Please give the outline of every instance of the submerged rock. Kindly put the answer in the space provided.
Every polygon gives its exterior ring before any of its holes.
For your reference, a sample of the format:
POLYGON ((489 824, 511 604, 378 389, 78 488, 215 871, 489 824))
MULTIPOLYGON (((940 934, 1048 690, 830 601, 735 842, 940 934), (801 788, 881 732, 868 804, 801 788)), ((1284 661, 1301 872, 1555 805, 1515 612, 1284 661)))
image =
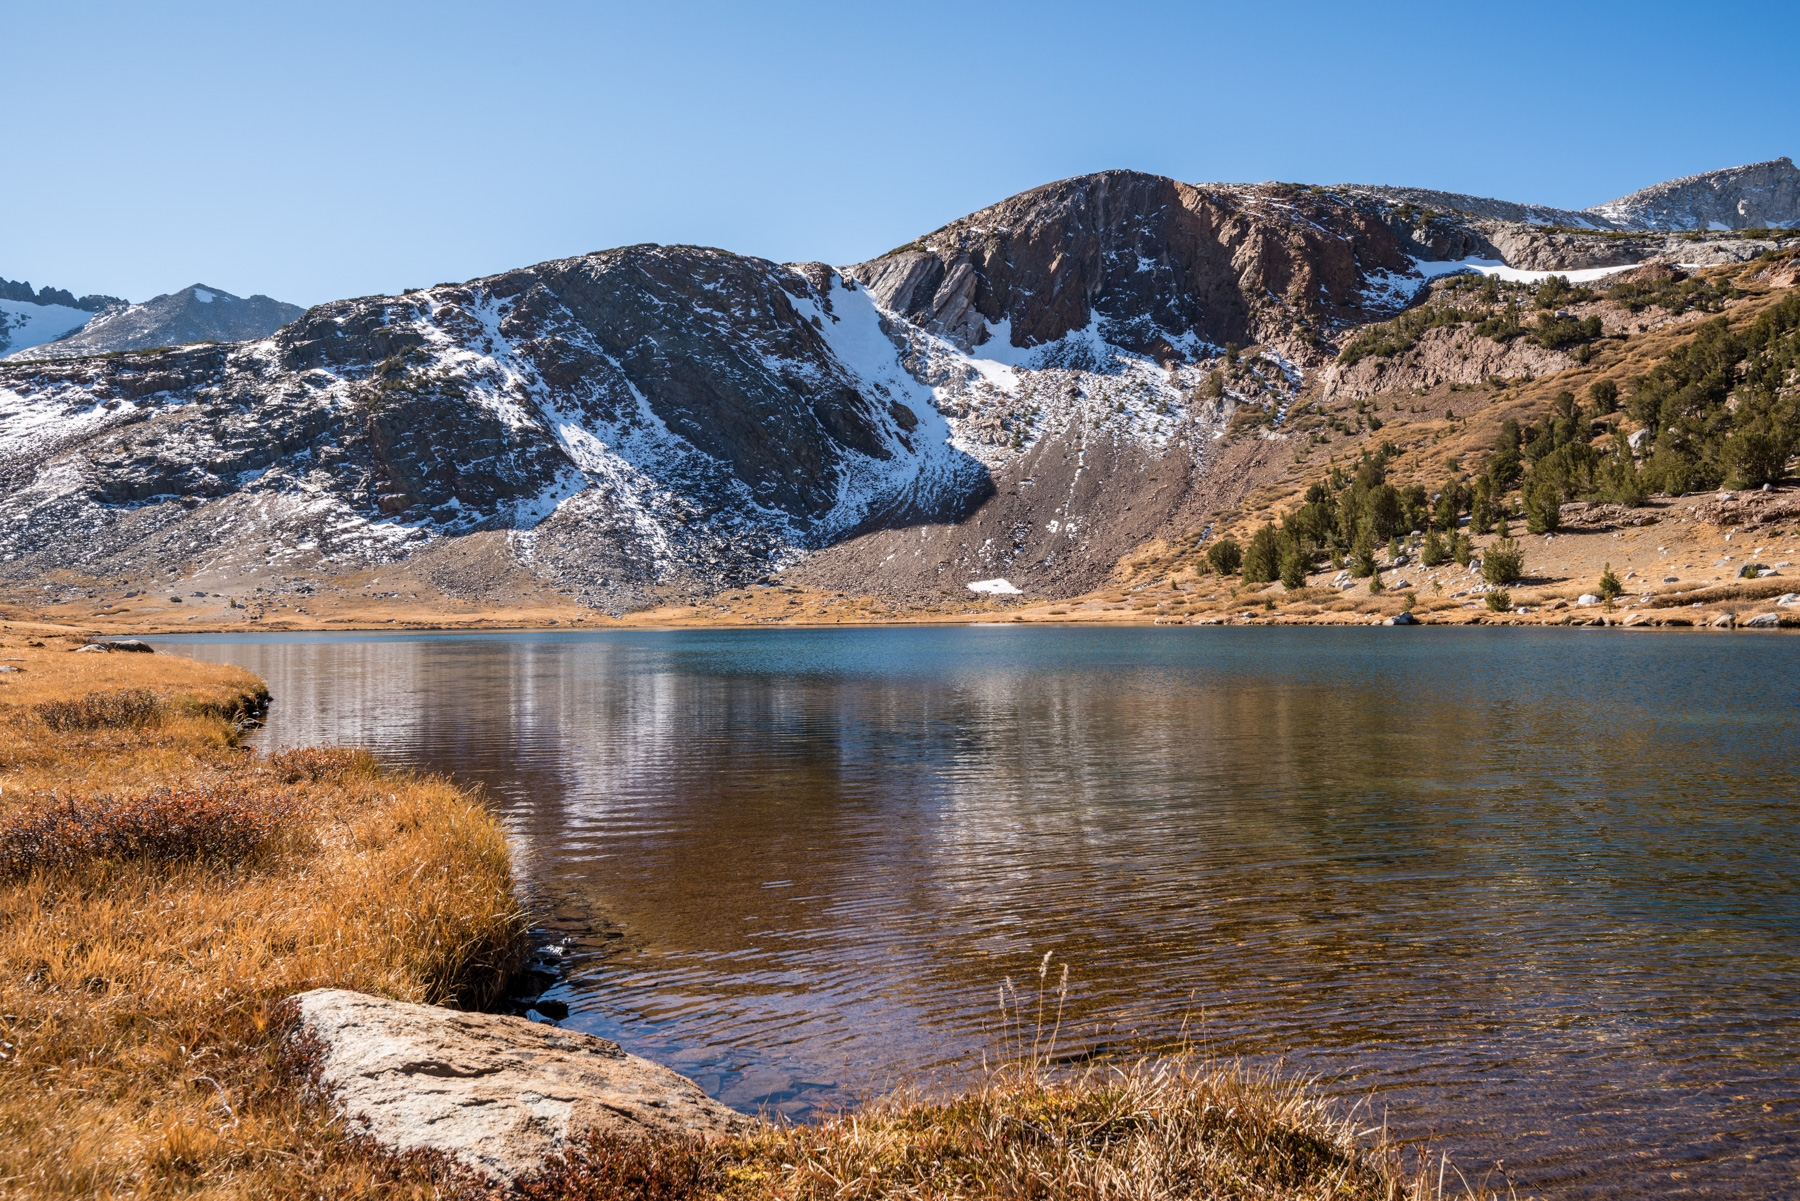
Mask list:
POLYGON ((590 1129, 625 1135, 682 1133, 718 1137, 747 1127, 751 1120, 708 1097, 696 1083, 667 1068, 628 1054, 610 1041, 514 1017, 465 1012, 388 1000, 346 990, 320 989, 297 995, 301 1035, 317 1042, 319 1087, 352 1122, 381 1145, 398 1151, 439 1150, 478 1170, 506 1180, 533 1171, 572 1137, 590 1129))

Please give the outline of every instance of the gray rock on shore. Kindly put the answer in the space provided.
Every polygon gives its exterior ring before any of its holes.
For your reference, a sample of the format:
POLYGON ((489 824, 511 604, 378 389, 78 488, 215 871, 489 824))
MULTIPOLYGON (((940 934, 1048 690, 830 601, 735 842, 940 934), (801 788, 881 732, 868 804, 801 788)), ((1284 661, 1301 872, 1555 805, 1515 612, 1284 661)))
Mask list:
POLYGON ((628 1054, 610 1041, 513 1017, 464 1012, 394 1001, 345 990, 321 989, 297 995, 301 1032, 318 1042, 319 1086, 352 1123, 385 1147, 400 1151, 427 1149, 445 1152, 470 1167, 506 1181, 532 1171, 570 1139, 590 1129, 627 1135, 688 1134, 717 1137, 747 1128, 752 1120, 707 1097, 699 1085, 667 1068, 628 1054))

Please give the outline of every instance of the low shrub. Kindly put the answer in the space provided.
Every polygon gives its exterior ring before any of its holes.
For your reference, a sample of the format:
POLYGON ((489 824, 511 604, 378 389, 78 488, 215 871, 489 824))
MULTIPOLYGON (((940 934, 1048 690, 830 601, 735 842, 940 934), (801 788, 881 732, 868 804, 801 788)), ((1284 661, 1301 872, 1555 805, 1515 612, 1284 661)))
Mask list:
POLYGON ((710 1143, 675 1135, 639 1141, 596 1133, 574 1140, 538 1173, 492 1195, 523 1201, 674 1201, 678 1198, 782 1198, 788 1201, 827 1201, 840 1198, 1077 1198, 1250 1197, 1374 1199, 1423 1195, 1424 1167, 1409 1180, 1391 1143, 1359 1148, 1351 1123, 1296 1082, 1181 1059, 1101 1069, 1068 1080, 1014 1067, 1001 1068, 963 1096, 945 1102, 905 1093, 815 1125, 770 1124, 729 1140, 710 1143))
POLYGON ((139 797, 102 796, 69 798, 17 813, 0 823, 0 879, 25 875, 35 871, 74 867, 93 860, 210 861, 239 862, 257 850, 295 810, 295 803, 277 795, 256 794, 240 788, 161 787, 139 797))
POLYGON ((51 729, 59 731, 107 728, 144 728, 159 721, 163 712, 162 702, 152 691, 140 689, 107 693, 94 691, 74 700, 45 702, 34 707, 34 713, 51 729))
POLYGON ((1486 594, 1485 603, 1488 610, 1495 612, 1509 612, 1512 606, 1510 594, 1506 589, 1496 588, 1486 594))
POLYGON ((503 1195, 516 1201, 679 1201, 731 1192, 731 1157, 722 1145, 692 1136, 667 1136, 649 1139, 592 1131, 570 1142, 562 1152, 549 1158, 539 1172, 521 1181, 503 1195))

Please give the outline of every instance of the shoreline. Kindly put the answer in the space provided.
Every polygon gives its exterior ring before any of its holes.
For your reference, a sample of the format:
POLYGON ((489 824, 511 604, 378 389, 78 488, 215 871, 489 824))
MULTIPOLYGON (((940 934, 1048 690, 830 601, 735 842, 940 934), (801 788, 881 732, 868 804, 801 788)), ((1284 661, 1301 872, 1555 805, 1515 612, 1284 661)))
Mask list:
POLYGON ((385 772, 366 752, 312 748, 264 754, 242 746, 242 734, 269 696, 264 682, 238 668, 156 653, 78 654, 78 638, 36 639, 7 628, 0 639, 15 670, 0 676, 0 717, 16 734, 0 768, 0 998, 7 1010, 9 1070, 29 1084, 0 1105, 13 1138, 0 1153, 0 1175, 48 1199, 112 1192, 193 1197, 410 1196, 482 1201, 513 1195, 687 1197, 694 1190, 731 1201, 823 1201, 849 1170, 877 1196, 951 1187, 958 1196, 1008 1196, 1045 1182, 1074 1191, 1127 1169, 1198 1191, 1363 1199, 1430 1195, 1425 1158, 1356 1130, 1347 1113, 1299 1080, 1181 1056, 1058 1073, 1028 1028, 1008 1033, 1016 1052, 970 1088, 946 1099, 899 1093, 812 1125, 792 1126, 729 1115, 683 1077, 622 1053, 615 1044, 492 1012, 528 930, 504 829, 478 797, 433 777, 385 772), (634 1094, 602 1078, 598 1126, 545 1125, 531 1088, 511 1092, 506 1073, 527 1057, 567 1089, 574 1055, 584 1065, 630 1059, 634 1094), (387 1080, 370 1125, 345 1124, 357 1105, 328 1073, 335 1058, 359 1059, 358 1081, 387 1080), (319 1026, 320 1006, 402 1016, 425 1048, 369 1019, 319 1026), (442 1122, 444 1099, 471 1080, 485 1089, 442 1122), (648 1174, 688 1182, 674 1192, 640 1193, 648 1174), (480 1028, 482 1045, 456 1045, 444 1032, 480 1028), (492 1114, 523 1114, 496 1143, 492 1114), (126 842, 90 833, 136 820, 126 842), (1123 1110, 1152 1119, 1114 1130, 1123 1110), (644 1109, 643 1079, 663 1096, 644 1109), (1014 1128, 1044 1136, 994 1138, 1014 1128))
POLYGON ((1471 537, 1468 562, 1421 563, 1421 538, 1399 540, 1376 563, 1381 590, 1327 566, 1309 574, 1299 589, 1205 573, 1195 552, 1157 544, 1118 565, 1108 583, 1074 597, 961 597, 944 589, 924 597, 886 597, 799 586, 774 580, 613 616, 574 604, 486 606, 423 593, 372 602, 346 591, 357 577, 321 577, 273 609, 274 599, 221 595, 155 598, 93 589, 89 600, 47 606, 0 602, 0 625, 66 635, 106 638, 192 633, 473 632, 477 631, 783 628, 904 628, 990 624, 1051 624, 1068 627, 1203 624, 1312 626, 1380 624, 1407 608, 1420 625, 1709 627, 1729 613, 1733 627, 1758 617, 1773 628, 1800 628, 1800 489, 1787 487, 1764 492, 1653 498, 1637 509, 1576 514, 1574 523, 1548 536, 1516 535, 1524 556, 1523 578, 1508 587, 1510 609, 1489 611, 1479 564, 1498 534, 1471 537), (1612 570, 1621 590, 1611 607, 1598 600, 1605 571, 1612 570))

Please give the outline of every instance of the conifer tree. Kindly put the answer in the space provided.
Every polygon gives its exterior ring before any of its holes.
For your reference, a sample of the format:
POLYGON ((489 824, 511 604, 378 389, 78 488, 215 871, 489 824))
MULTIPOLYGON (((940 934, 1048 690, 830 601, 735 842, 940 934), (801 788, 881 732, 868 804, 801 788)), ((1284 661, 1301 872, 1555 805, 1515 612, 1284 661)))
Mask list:
POLYGON ((1281 580, 1285 588, 1290 591, 1301 589, 1305 586, 1306 565, 1304 556, 1297 545, 1290 543, 1282 562, 1281 580))
POLYGON ((1454 537, 1451 550, 1452 556, 1459 566, 1467 567, 1471 562, 1473 555, 1471 539, 1466 532, 1459 531, 1454 537))
POLYGON ((1242 550, 1234 540, 1227 537, 1213 544, 1207 551, 1207 561, 1212 570, 1221 575, 1232 575, 1237 573, 1242 563, 1242 550))
POLYGON ((1483 556, 1482 571, 1483 577, 1489 584, 1504 585, 1516 583, 1523 575, 1524 563, 1523 551, 1515 540, 1509 537, 1502 537, 1489 545, 1483 556))

